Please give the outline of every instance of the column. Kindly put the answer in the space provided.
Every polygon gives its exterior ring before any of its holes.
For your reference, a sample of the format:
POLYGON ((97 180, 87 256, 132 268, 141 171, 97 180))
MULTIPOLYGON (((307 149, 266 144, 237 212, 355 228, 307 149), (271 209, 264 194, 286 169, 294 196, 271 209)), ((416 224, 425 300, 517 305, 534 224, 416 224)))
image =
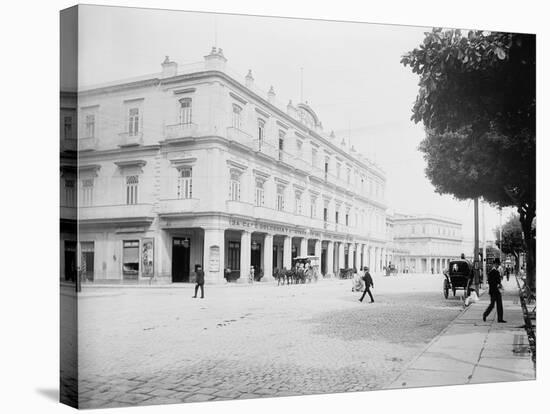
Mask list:
POLYGON ((269 234, 264 235, 263 252, 263 264, 262 266, 264 274, 262 281, 273 281, 273 235, 269 234))
POLYGON ((375 248, 376 247, 373 246, 369 247, 369 268, 371 272, 374 272, 375 270, 375 248))
POLYGON ((327 244, 326 268, 326 275, 329 277, 333 277, 334 273, 334 244, 332 241, 328 241, 327 244))
POLYGON ((358 257, 359 253, 358 246, 357 242, 352 244, 353 248, 353 260, 352 267, 358 270, 359 270, 359 259, 358 257))
POLYGON ((251 233, 246 231, 242 231, 241 235, 240 256, 240 277, 239 282, 244 283, 248 283, 251 261, 251 233))
POLYGON ((290 271, 291 268, 291 240, 290 236, 284 236, 283 243, 283 267, 290 271))
POLYGON ((224 265, 225 261, 224 256, 225 249, 224 242, 224 229, 204 229, 203 269, 205 276, 205 283, 221 283, 224 279, 224 265))
POLYGON ((339 242, 338 245, 338 271, 344 267, 345 263, 345 255, 344 244, 343 242, 339 242))
POLYGON ((359 257, 360 267, 362 270, 365 265, 364 259, 365 259, 364 255, 365 251, 365 246, 364 244, 360 244, 359 247, 359 257))
POLYGON ((300 256, 307 256, 307 250, 308 240, 304 237, 300 239, 300 250, 298 254, 300 256))
POLYGON ((321 240, 315 240, 314 249, 314 256, 316 256, 319 258, 319 262, 320 260, 322 251, 321 250, 321 240))

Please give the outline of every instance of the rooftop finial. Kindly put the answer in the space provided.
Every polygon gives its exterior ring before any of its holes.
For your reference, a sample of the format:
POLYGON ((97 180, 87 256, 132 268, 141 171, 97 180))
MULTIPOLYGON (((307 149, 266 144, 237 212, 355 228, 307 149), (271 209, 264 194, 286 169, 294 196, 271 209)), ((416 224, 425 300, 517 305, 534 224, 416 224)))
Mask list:
POLYGON ((163 63, 165 64, 170 62, 169 56, 167 55, 166 54, 165 59, 163 63))

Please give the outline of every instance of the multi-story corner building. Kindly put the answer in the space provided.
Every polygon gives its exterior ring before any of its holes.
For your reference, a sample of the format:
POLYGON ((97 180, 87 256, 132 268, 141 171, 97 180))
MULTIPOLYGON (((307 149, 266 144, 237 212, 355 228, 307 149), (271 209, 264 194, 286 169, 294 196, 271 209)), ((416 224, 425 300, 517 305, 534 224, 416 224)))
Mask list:
MULTIPOLYGON (((223 282, 226 268, 235 276, 247 281, 251 265, 269 281, 275 268, 290 268, 292 256, 315 255, 320 257, 322 274, 333 275, 343 268, 367 265, 379 271, 383 265, 386 231, 384 194, 386 181, 384 172, 332 134, 327 134, 313 109, 306 103, 281 105, 277 102, 273 86, 266 94, 256 87, 251 71, 244 79, 229 70, 221 49, 213 48, 201 63, 180 67, 166 57, 159 74, 79 90, 76 108, 78 116, 78 211, 80 267, 87 281, 142 281, 189 282, 197 265, 203 265, 207 282, 223 282)), ((72 188, 63 174, 62 188, 72 188)))
POLYGON ((462 249, 462 224, 453 219, 429 215, 410 215, 396 214, 388 220, 393 224, 393 243, 399 250, 399 254, 395 254, 394 259, 400 270, 408 269, 410 273, 441 273, 447 267, 450 260, 461 257, 462 249))

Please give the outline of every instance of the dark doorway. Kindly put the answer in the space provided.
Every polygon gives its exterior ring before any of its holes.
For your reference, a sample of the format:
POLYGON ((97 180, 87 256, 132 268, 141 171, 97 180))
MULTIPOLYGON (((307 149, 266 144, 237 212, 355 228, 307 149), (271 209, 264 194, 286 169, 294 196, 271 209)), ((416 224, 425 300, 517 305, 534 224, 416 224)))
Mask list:
POLYGON ((259 243, 253 242, 251 246, 251 264, 254 268, 254 274, 256 279, 257 279, 261 268, 261 244, 259 243))
POLYGON ((329 272, 328 271, 326 268, 326 260, 327 250, 326 248, 322 248, 321 255, 321 272, 324 276, 325 275, 329 272))
POLYGON ((278 246, 274 245, 273 248, 273 269, 276 269, 278 266, 278 246))
POLYGON ((93 282, 94 278, 94 242, 81 242, 81 266, 83 281, 93 282))
POLYGON ((65 241, 64 244, 65 280, 74 282, 76 279, 77 270, 76 269, 76 241, 65 241))
POLYGON ((173 238, 172 259, 172 282, 176 283, 189 282, 190 274, 190 238, 173 238))

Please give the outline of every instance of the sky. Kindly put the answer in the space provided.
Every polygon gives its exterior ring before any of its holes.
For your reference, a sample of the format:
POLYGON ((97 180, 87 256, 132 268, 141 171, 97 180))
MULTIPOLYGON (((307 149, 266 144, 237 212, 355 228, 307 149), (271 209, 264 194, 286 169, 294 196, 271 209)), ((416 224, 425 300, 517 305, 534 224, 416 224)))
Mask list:
MULTIPOLYGON (((423 126, 410 121, 411 109, 418 91, 418 76, 400 64, 401 56, 419 45, 430 28, 422 27, 233 15, 111 7, 81 6, 79 33, 79 81, 82 86, 159 72, 165 54, 180 65, 201 61, 214 45, 223 49, 229 67, 243 76, 251 69, 257 85, 266 91, 273 85, 278 101, 298 103, 302 96, 318 115, 326 132, 334 130, 338 139, 347 139, 360 152, 381 166, 387 177, 386 195, 389 211, 410 214, 429 213, 456 219, 463 224, 464 239, 473 238, 473 201, 456 201, 449 195, 438 195, 424 173, 425 161, 417 148, 424 135, 423 126)), ((485 209, 485 234, 488 241, 494 239, 493 229, 500 224, 497 210, 487 205, 485 209)), ((513 209, 504 209, 502 221, 506 221, 513 209)))

